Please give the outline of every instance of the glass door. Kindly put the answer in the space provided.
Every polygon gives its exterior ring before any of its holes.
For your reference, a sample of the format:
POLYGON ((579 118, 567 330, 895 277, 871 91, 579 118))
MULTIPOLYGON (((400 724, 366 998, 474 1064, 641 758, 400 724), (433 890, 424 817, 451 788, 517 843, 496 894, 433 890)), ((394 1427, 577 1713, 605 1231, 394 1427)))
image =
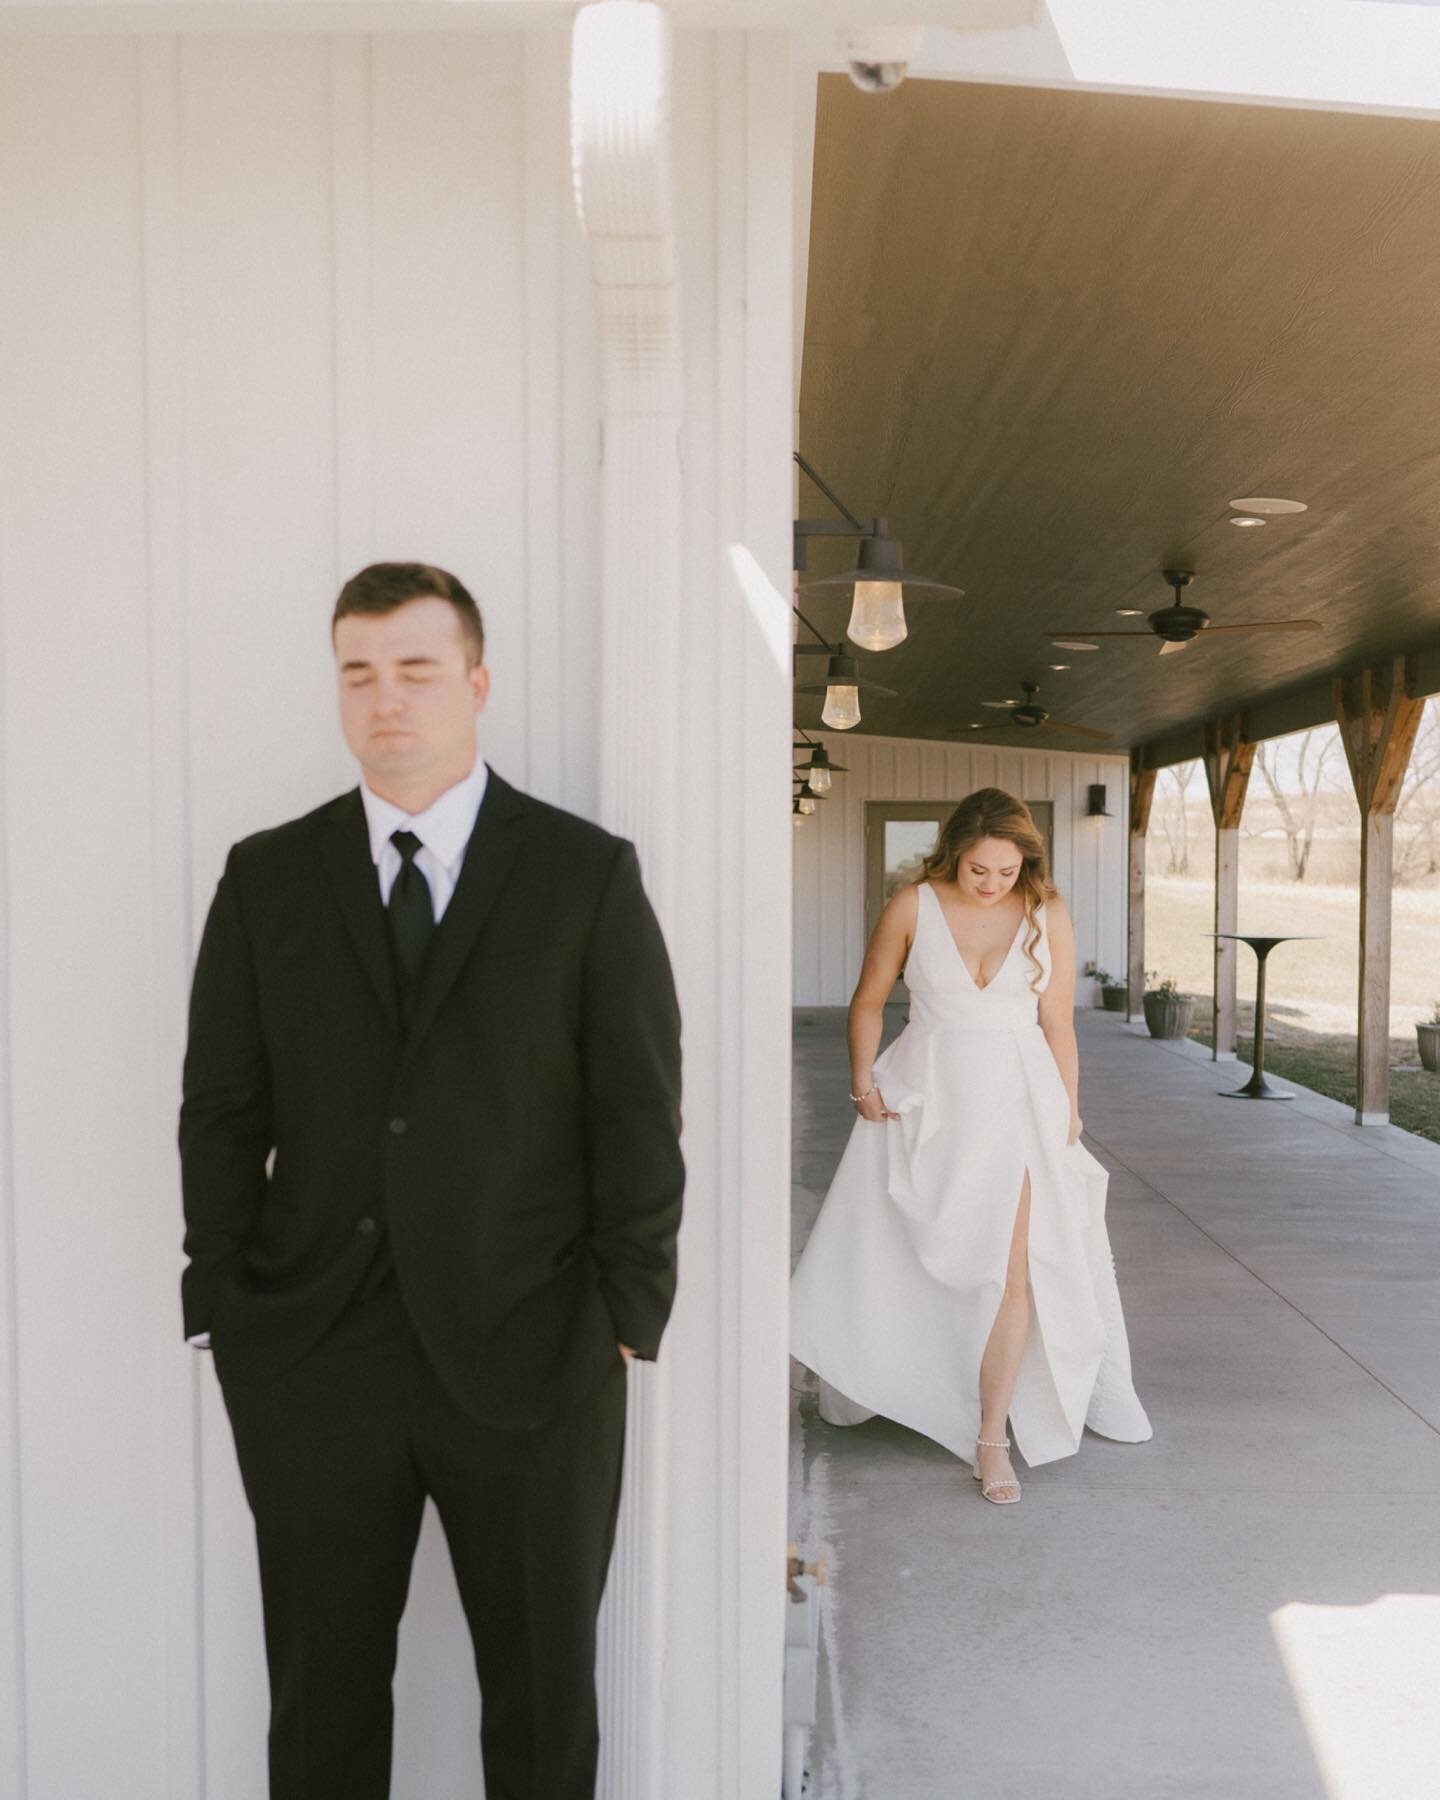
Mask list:
MULTIPOLYGON (((923 860, 932 849, 941 826, 952 810, 955 802, 903 801, 866 802, 866 853, 865 934, 867 942, 887 902, 900 887, 916 878, 923 860)), ((889 1001, 905 1003, 908 997, 902 978, 895 985, 889 1001)))

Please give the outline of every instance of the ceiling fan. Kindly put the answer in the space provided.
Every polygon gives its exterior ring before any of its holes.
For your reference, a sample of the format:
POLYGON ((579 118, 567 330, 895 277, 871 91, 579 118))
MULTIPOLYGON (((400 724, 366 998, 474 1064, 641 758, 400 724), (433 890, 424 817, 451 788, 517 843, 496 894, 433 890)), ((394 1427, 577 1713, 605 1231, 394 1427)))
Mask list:
POLYGON ((1085 640, 1104 638, 1130 638, 1155 636, 1161 639, 1160 655, 1182 650, 1202 632, 1234 633, 1276 631, 1316 631, 1324 629, 1318 621, 1303 619, 1256 621, 1239 624, 1213 625, 1205 612, 1197 607, 1184 605, 1182 592, 1193 579, 1193 571, 1166 569, 1162 579, 1176 591, 1174 603, 1150 614, 1144 628, 1121 630, 1064 630, 1052 628, 1049 641, 1057 647, 1080 650, 1093 649, 1098 646, 1085 640))
MULTIPOLYGON (((984 707, 1003 711, 1008 715, 1004 723, 1035 730, 1041 726, 1086 737, 1098 741, 1109 741, 1112 734, 1093 728, 1072 724, 1057 720, 1043 707, 1037 704, 1034 697, 1039 691, 1037 682, 1023 681, 1020 685, 1027 698, 1022 702, 1011 699, 981 702, 984 707)), ((954 730, 978 730, 984 727, 972 723, 954 730)))

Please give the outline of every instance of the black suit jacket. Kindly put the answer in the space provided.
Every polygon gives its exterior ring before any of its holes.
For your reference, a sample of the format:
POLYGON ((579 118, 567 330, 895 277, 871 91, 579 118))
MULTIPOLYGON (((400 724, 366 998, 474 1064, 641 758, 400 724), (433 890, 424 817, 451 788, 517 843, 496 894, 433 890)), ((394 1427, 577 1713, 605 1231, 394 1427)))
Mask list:
POLYGON ((617 1340, 654 1357, 673 1301, 683 1176, 679 1144, 679 1018, 668 960, 631 844, 516 791, 492 771, 454 893, 433 937, 406 1027, 401 1022, 383 907, 358 788, 302 818, 234 845, 210 910, 194 974, 180 1131, 187 1257, 182 1289, 185 1334, 210 1331, 221 1381, 270 1381, 300 1360, 336 1318, 380 1257, 392 1254, 408 1313, 442 1379, 477 1420, 501 1427, 538 1426, 575 1401, 615 1363, 617 1340))

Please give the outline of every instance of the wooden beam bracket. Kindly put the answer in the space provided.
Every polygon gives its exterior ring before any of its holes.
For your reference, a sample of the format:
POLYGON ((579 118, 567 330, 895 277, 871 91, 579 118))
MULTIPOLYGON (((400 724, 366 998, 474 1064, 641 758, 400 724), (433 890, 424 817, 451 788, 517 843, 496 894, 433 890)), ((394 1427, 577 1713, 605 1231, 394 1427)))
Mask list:
POLYGON ((1394 814, 1424 707, 1424 699, 1417 692, 1417 659, 1414 655, 1396 658, 1392 664, 1364 668, 1357 673, 1336 678, 1333 684, 1334 709, 1362 816, 1394 814))
POLYGON ((1245 713, 1237 713, 1207 721, 1203 729, 1203 758, 1216 830, 1238 828, 1243 812, 1249 777, 1258 746, 1248 740, 1245 713))

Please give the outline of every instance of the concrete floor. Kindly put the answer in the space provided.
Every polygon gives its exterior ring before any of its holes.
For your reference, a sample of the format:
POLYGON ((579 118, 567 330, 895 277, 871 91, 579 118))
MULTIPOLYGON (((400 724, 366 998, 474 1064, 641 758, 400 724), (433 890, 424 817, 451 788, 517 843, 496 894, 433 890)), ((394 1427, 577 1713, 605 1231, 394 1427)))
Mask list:
MULTIPOLYGON (((818 1421, 809 1374, 795 1367, 791 1530, 806 1555, 828 1554, 820 1706, 808 1793, 822 1800, 1181 1800, 1440 1800, 1440 1149, 1391 1128, 1359 1130, 1339 1104, 1306 1093, 1287 1106, 1218 1100, 1250 1072, 1186 1044, 1157 1044, 1114 1014, 1079 1016, 1085 1139, 1111 1172, 1109 1217, 1139 1388, 1156 1430, 1151 1444, 1124 1447, 1087 1434, 1079 1455, 1027 1474, 1019 1507, 986 1506, 964 1468, 931 1441, 881 1419, 847 1431, 818 1421)), ((818 1008, 796 1013, 795 1250, 804 1243, 851 1124, 842 1012, 818 1008)))

